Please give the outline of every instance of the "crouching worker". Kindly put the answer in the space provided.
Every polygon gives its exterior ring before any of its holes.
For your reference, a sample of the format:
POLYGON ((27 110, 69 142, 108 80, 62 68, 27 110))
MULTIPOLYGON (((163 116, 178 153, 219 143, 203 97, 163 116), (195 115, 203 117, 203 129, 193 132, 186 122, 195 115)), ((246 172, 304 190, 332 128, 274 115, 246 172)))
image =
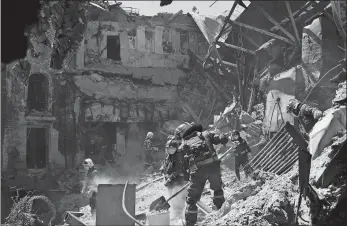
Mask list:
POLYGON ((180 147, 185 154, 185 158, 188 162, 190 174, 190 182, 191 184, 188 189, 188 196, 186 202, 187 203, 185 215, 185 220, 184 224, 187 226, 193 226, 196 224, 197 220, 198 209, 196 204, 200 199, 205 186, 206 181, 208 180, 210 184, 210 188, 214 191, 213 202, 217 210, 220 209, 225 201, 222 185, 220 161, 217 156, 216 152, 213 145, 223 144, 224 145, 228 142, 228 138, 223 134, 219 135, 213 132, 203 131, 202 125, 192 125, 183 135, 183 141, 180 147))
POLYGON ((287 107, 287 112, 291 114, 298 119, 299 123, 299 129, 302 134, 303 134, 305 139, 308 140, 308 135, 314 126, 322 116, 322 112, 318 109, 314 107, 312 107, 306 104, 304 104, 299 101, 295 99, 291 99, 288 104, 287 107))
MULTIPOLYGON (((248 162, 248 156, 251 152, 251 150, 247 142, 242 138, 241 137, 239 132, 235 130, 232 132, 232 136, 231 140, 235 147, 234 154, 235 152, 235 172, 236 176, 240 182, 240 166, 245 167, 245 166, 248 162)), ((248 174, 248 173, 246 169, 244 167, 244 171, 246 175, 247 178, 248 174)))
POLYGON ((95 182, 96 177, 99 173, 96 169, 92 160, 88 158, 84 160, 83 165, 84 169, 87 171, 86 174, 85 181, 84 179, 82 191, 81 193, 85 196, 90 199, 90 204, 92 216, 95 217, 96 209, 96 197, 97 187, 96 180, 95 182))
MULTIPOLYGON (((178 148, 180 141, 173 138, 167 141, 165 149, 166 149, 167 156, 161 169, 164 174, 165 178, 165 186, 167 187, 169 195, 170 196, 180 189, 189 179, 189 174, 184 169, 184 157, 182 152, 178 148)), ((172 207, 173 218, 177 219, 181 219, 183 217, 185 201, 187 195, 187 191, 183 191, 177 196, 169 203, 172 207)))

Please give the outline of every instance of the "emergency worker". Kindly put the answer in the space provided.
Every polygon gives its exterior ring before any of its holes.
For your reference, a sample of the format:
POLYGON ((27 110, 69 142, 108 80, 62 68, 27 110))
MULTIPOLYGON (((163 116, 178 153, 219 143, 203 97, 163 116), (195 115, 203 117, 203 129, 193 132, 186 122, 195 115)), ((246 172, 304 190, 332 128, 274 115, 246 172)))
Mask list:
POLYGON ((163 171, 166 180, 165 185, 169 188, 177 184, 181 184, 186 180, 187 182, 189 178, 189 174, 187 179, 187 177, 184 165, 184 156, 182 151, 177 149, 179 146, 181 142, 174 139, 171 139, 167 141, 165 149, 166 149, 167 155, 167 156, 164 162, 162 171, 163 171))
POLYGON ((194 226, 197 221, 197 207, 196 203, 200 200, 207 179, 210 183, 210 187, 214 192, 213 202, 216 208, 220 209, 225 200, 222 187, 221 170, 220 163, 213 145, 223 144, 224 145, 228 142, 228 138, 224 134, 218 135, 214 132, 204 131, 202 125, 192 125, 182 136, 183 140, 180 147, 185 155, 185 161, 188 162, 190 174, 190 180, 191 184, 188 189, 188 196, 186 200, 185 225, 188 226, 194 226))
MULTIPOLYGON (((232 136, 231 140, 233 144, 235 147, 234 153, 235 155, 235 164, 234 162, 235 169, 235 173, 239 181, 240 181, 240 166, 244 166, 243 167, 248 163, 248 154, 252 153, 251 152, 251 150, 248 144, 240 135, 239 131, 235 130, 232 132, 232 136)), ((247 173, 244 168, 244 170, 247 177, 247 173)))
POLYGON ((99 173, 96 169, 92 160, 88 158, 84 160, 83 165, 84 169, 87 171, 85 179, 83 183, 82 194, 90 199, 90 203, 91 211, 92 215, 95 216, 96 208, 96 199, 97 185, 95 180, 99 173))
MULTIPOLYGON (((183 152, 178 149, 178 147, 181 142, 182 141, 172 138, 167 141, 165 149, 167 153, 167 156, 162 167, 162 171, 165 177, 165 186, 167 187, 169 196, 173 195, 176 192, 189 180, 189 173, 185 169, 183 152)), ((174 200, 170 201, 170 205, 172 206, 171 211, 172 216, 176 219, 180 219, 184 216, 184 212, 185 200, 187 196, 187 192, 186 190, 177 195, 174 200)))
POLYGON ((310 106, 306 104, 304 104, 299 101, 295 99, 291 99, 288 104, 287 107, 287 112, 290 113, 295 116, 299 120, 299 124, 300 132, 304 135, 307 140, 308 138, 308 134, 316 123, 322 116, 322 112, 316 108, 310 106))
POLYGON ((152 139, 154 134, 152 132, 148 132, 145 139, 144 144, 145 158, 145 162, 146 160, 147 165, 152 165, 154 161, 154 151, 158 150, 152 145, 152 139))

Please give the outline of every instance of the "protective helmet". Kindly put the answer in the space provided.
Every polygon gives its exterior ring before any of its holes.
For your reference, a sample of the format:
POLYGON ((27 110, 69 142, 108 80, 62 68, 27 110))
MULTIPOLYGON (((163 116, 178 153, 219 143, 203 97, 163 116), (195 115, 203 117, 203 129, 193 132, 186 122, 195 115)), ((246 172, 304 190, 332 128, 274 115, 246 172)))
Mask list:
POLYGON ((153 134, 154 135, 152 132, 148 132, 146 136, 146 138, 153 138, 153 134))
POLYGON ((83 165, 84 166, 88 167, 89 168, 95 167, 94 166, 94 165, 93 161, 89 158, 88 158, 84 160, 83 165))
POLYGON ((301 102, 295 99, 291 99, 288 104, 287 107, 287 113, 293 113, 297 111, 299 106, 301 103, 301 102))
POLYGON ((175 133, 177 135, 180 137, 182 137, 183 133, 189 128, 192 126, 188 123, 186 122, 182 124, 176 128, 175 133))
POLYGON ((178 143, 173 139, 172 139, 170 140, 169 140, 166 142, 165 149, 166 150, 168 154, 173 155, 176 151, 178 147, 178 143))
POLYGON ((239 136, 240 136, 240 132, 236 130, 233 130, 232 132, 232 136, 238 135, 239 136))

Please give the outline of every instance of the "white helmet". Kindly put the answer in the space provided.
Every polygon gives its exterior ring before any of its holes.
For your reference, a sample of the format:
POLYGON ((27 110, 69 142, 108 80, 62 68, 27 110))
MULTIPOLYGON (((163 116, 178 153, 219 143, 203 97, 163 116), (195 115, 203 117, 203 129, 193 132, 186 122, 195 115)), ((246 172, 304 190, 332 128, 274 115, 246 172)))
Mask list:
POLYGON ((93 161, 89 158, 88 158, 84 160, 83 165, 84 166, 88 167, 89 168, 95 167, 94 166, 94 165, 93 161))
POLYGON ((152 132, 148 132, 146 138, 153 138, 153 134, 154 135, 152 132))

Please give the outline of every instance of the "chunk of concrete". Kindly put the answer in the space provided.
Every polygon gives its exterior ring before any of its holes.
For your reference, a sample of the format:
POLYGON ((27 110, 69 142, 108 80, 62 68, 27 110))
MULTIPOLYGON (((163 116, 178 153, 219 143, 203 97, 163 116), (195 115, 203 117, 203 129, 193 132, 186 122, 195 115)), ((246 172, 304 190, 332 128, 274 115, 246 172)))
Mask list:
POLYGON ((311 154, 313 159, 317 158, 321 153, 323 149, 331 143, 332 139, 337 133, 337 132, 346 130, 346 106, 340 106, 342 107, 330 109, 323 118, 316 123, 309 135, 310 139, 309 144, 309 150, 311 154))

